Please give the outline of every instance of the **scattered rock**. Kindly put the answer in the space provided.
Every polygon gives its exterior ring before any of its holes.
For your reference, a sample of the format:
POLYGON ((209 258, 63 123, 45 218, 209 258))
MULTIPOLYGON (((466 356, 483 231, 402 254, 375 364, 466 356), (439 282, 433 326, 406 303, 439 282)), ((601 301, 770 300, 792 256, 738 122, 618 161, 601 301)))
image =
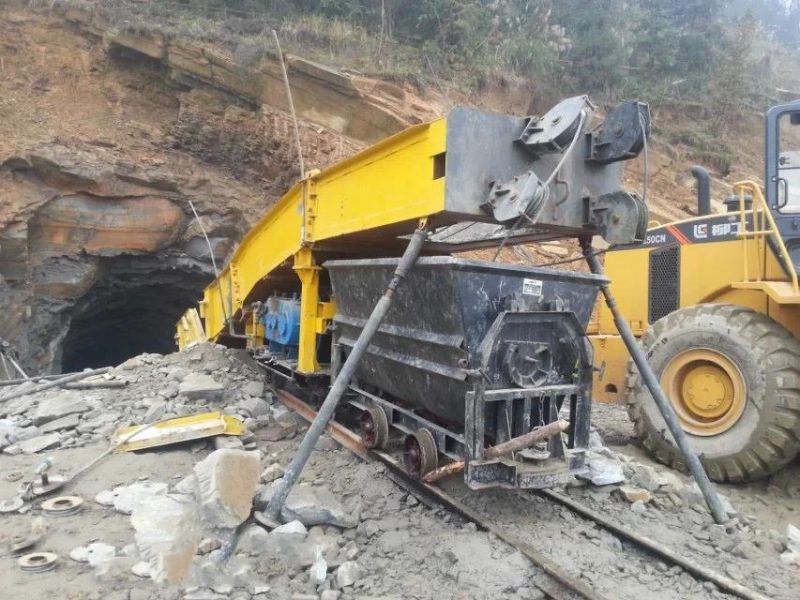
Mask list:
MULTIPOLYGON (((341 503, 326 489, 308 484, 299 484, 294 487, 287 498, 280 515, 284 521, 299 520, 307 527, 326 524, 346 528, 355 527, 357 524, 351 515, 348 515, 341 503)), ((278 479, 270 485, 264 488, 258 499, 258 503, 263 506, 267 505, 278 483, 278 479)))
POLYGON ((252 380, 247 382, 241 386, 241 391, 245 394, 256 397, 261 398, 264 394, 264 383, 261 381, 252 380))
POLYGON ((281 465, 277 463, 274 463, 265 468, 260 477, 260 481, 263 483, 270 483, 275 480, 281 478, 285 473, 285 471, 281 465))
POLYGON ((305 536, 307 533, 307 529, 302 522, 298 520, 294 520, 279 526, 273 530, 273 533, 282 534, 300 534, 305 536))
POLYGON ((78 414, 72 414, 54 420, 44 424, 40 428, 41 433, 49 433, 63 430, 76 428, 80 422, 80 418, 78 414))
POLYGON ((354 584, 360 578, 361 574, 359 565, 353 561, 348 561, 341 564, 336 571, 336 581, 337 585, 340 589, 354 584))
POLYGON ((800 529, 789 523, 787 526, 786 542, 786 546, 788 550, 793 552, 800 553, 800 529))
POLYGON ((137 506, 148 503, 152 497, 166 494, 168 490, 168 484, 160 482, 136 482, 129 485, 116 487, 111 490, 106 490, 102 491, 95 496, 95 501, 104 506, 113 506, 115 510, 124 514, 131 514, 137 506))
POLYGON ((198 481, 197 497, 206 518, 211 526, 227 528, 236 527, 250 515, 253 499, 258 484, 260 469, 260 459, 258 453, 239 450, 220 449, 213 452, 194 466, 194 473, 198 481))
POLYGON ((187 375, 179 385, 179 393, 191 400, 199 399, 212 400, 217 400, 221 399, 225 388, 212 377, 204 373, 191 372, 187 375))
POLYGON ((60 442, 60 436, 57 432, 45 435, 39 436, 19 442, 16 446, 17 446, 23 454, 32 454, 57 446, 60 442))
POLYGON ((602 456, 590 452, 588 461, 589 473, 585 477, 593 484, 598 486, 616 484, 625 481, 625 478, 621 464, 615 460, 602 456))
POLYGON ((34 412, 33 417, 33 421, 34 425, 41 425, 68 415, 82 413, 91 410, 91 406, 86 402, 82 400, 80 394, 72 392, 65 392, 60 395, 42 400, 34 412))
POLYGON ((151 577, 151 572, 152 572, 149 562, 141 561, 134 564, 131 568, 131 572, 138 577, 145 578, 151 577))
POLYGON ((648 465, 636 464, 632 464, 634 472, 631 478, 631 483, 649 492, 654 492, 667 481, 652 467, 648 465))
POLYGON ((627 485, 623 485, 617 488, 624 499, 631 503, 637 502, 648 503, 652 497, 648 490, 627 485))
POLYGON ((317 547, 315 553, 315 560, 309 569, 309 579, 312 584, 319 585, 326 581, 327 573, 327 563, 325 560, 319 547, 317 547))

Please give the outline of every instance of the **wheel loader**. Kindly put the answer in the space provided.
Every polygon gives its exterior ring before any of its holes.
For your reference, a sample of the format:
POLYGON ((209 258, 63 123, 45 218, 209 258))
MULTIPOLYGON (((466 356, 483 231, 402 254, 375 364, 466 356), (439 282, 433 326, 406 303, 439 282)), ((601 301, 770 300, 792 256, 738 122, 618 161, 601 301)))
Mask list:
MULTIPOLYGON (((650 224, 642 244, 612 247, 605 253, 605 267, 612 289, 691 442, 713 480, 743 482, 770 475, 795 458, 800 448, 800 293, 800 100, 771 108, 765 116, 765 161, 764 192, 753 180, 735 183, 732 196, 723 201, 727 211, 711 215, 708 172, 697 166, 692 171, 698 181, 698 216, 666 224, 650 224)), ((682 458, 652 398, 631 361, 606 305, 600 304, 588 331, 594 350, 594 400, 625 404, 643 446, 663 463, 682 469, 682 458)))

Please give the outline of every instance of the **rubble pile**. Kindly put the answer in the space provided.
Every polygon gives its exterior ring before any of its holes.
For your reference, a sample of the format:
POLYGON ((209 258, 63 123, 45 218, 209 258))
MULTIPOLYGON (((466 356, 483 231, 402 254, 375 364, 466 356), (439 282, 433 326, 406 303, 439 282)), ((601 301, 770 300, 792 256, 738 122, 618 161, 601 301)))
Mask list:
MULTIPOLYGON (((103 590, 103 597, 118 600, 182 599, 189 600, 290 598, 296 600, 363 598, 433 597, 433 590, 453 589, 453 596, 473 597, 476 588, 482 598, 536 598, 538 572, 522 555, 486 533, 423 504, 383 476, 383 466, 362 462, 325 435, 319 442, 297 486, 288 497, 281 516, 285 524, 269 532, 257 521, 292 457, 303 425, 265 387, 262 371, 241 352, 210 344, 201 344, 171 355, 142 354, 101 375, 87 378, 71 389, 53 389, 0 403, 0 439, 5 459, 32 465, 51 456, 65 476, 75 469, 60 453, 90 452, 89 456, 102 454, 118 429, 216 410, 239 418, 248 429, 244 436, 221 436, 112 456, 114 479, 70 483, 69 494, 84 494, 83 510, 68 517, 41 517, 37 502, 26 502, 13 517, 11 533, 26 533, 33 518, 42 526, 35 549, 52 550, 59 556, 52 576, 83 577, 85 591, 103 590), (138 461, 154 454, 164 459, 143 475, 134 470, 138 461), (168 459, 186 455, 191 466, 175 474, 168 459), (56 535, 61 529, 74 532, 56 546, 56 535), (222 439, 243 439, 244 443, 231 449, 222 439)), ((17 569, 9 575, 20 578, 20 590, 31 584, 17 569)), ((0 489, 10 489, 10 477, 0 477, 0 489)), ((53 578, 51 592, 60 589, 59 580, 53 578)))
MULTIPOLYGON (((0 402, 0 500, 20 501, 3 505, 7 524, 0 543, 6 546, 32 537, 32 549, 48 556, 48 571, 23 570, 13 559, 2 565, 12 596, 34 588, 42 596, 60 591, 66 581, 87 599, 136 600, 268 600, 325 600, 421 598, 540 598, 545 576, 515 550, 488 533, 407 493, 385 475, 383 465, 364 462, 323 435, 282 510, 283 525, 271 531, 261 525, 260 516, 296 451, 305 424, 277 402, 266 386, 261 369, 242 352, 211 344, 201 344, 172 355, 141 354, 106 373, 72 385, 0 402), (56 517, 37 501, 21 501, 20 492, 38 465, 53 462, 52 470, 68 477, 79 465, 104 453, 119 428, 145 424, 217 410, 246 424, 246 434, 211 437, 109 456, 107 464, 69 484, 64 493, 81 499, 80 508, 56 517)), ((625 525, 716 568, 738 582, 753 582, 776 598, 793 597, 784 580, 800 563, 800 534, 791 526, 785 534, 727 506, 733 519, 725 525, 714 525, 696 485, 684 476, 605 447, 595 431, 586 474, 561 492, 625 525)), ((722 599, 728 597, 679 568, 660 563, 650 568, 623 540, 545 499, 498 490, 477 493, 466 489, 458 476, 440 482, 445 489, 538 548, 544 548, 557 563, 570 565, 601 591, 625 590, 625 597, 722 599)))
POLYGON ((79 389, 52 389, 3 402, 0 388, 0 450, 6 454, 31 454, 59 448, 79 447, 93 442, 104 441, 120 426, 151 423, 166 419, 208 411, 218 411, 240 417, 249 431, 272 426, 274 438, 290 434, 294 429, 293 425, 277 426, 259 367, 242 361, 241 352, 212 344, 198 344, 184 352, 166 355, 142 354, 123 363, 106 374, 65 386, 79 389))

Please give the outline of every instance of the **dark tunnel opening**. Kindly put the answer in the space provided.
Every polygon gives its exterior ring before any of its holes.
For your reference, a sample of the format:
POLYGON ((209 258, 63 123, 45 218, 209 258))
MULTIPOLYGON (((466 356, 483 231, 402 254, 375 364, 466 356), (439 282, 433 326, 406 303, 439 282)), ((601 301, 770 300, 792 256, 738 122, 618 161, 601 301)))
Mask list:
POLYGON ((195 306, 210 278, 208 274, 196 268, 167 268, 163 265, 153 265, 149 257, 138 260, 129 256, 126 260, 108 259, 94 285, 74 308, 69 328, 61 346, 61 372, 70 372, 106 366, 113 366, 141 353, 169 353, 177 350, 174 338, 176 322, 187 308, 195 306))

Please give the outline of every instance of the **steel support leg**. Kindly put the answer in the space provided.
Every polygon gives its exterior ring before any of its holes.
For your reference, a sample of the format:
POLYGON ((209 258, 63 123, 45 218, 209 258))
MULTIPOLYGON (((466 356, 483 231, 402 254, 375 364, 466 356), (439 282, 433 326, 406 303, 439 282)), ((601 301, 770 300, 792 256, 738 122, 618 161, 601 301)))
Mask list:
MULTIPOLYGON (((691 448, 688 439, 679 422, 671 403, 663 391, 643 351, 637 342, 627 322, 622 316, 607 283, 602 283, 601 288, 606 304, 611 312, 616 326, 645 384, 650 392, 676 443, 692 476, 697 483, 716 523, 724 523, 728 521, 728 516, 700 460, 691 448)), ((592 249, 590 238, 581 238, 582 252, 593 274, 604 275, 603 267, 592 249)))
POLYGON ((354 374, 359 363, 371 340, 389 309, 395 292, 401 282, 415 262, 421 251, 428 234, 425 229, 418 229, 413 235, 386 290, 374 308, 351 351, 341 368, 316 417, 310 426, 277 489, 272 496, 264 513, 266 521, 276 524, 280 524, 280 514, 286 499, 301 473, 317 442, 334 413, 354 374))

